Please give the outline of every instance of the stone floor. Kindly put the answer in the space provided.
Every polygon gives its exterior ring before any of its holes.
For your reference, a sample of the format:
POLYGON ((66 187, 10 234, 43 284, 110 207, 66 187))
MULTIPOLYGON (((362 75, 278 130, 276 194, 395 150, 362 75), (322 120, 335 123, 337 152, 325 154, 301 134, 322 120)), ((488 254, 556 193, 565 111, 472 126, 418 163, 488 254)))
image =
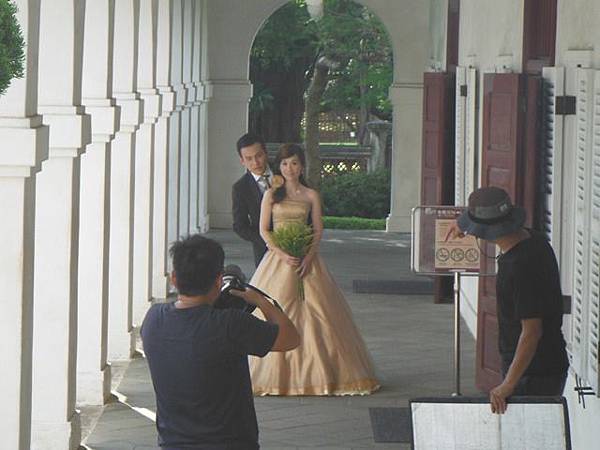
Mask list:
MULTIPOLYGON (((369 397, 270 397, 255 399, 259 424, 261 448, 265 450, 278 450, 314 448, 327 449, 409 449, 410 444, 374 443, 369 414, 369 407, 406 406, 409 398, 452 394, 454 389, 453 372, 453 306, 446 304, 434 304, 431 296, 354 294, 352 290, 352 280, 383 280, 414 279, 409 267, 409 235, 369 231, 342 231, 326 230, 321 248, 322 254, 347 297, 374 361, 382 389, 369 397)), ((115 394, 121 401, 110 402, 102 411, 84 408, 83 415, 87 447, 96 450, 156 449, 156 434, 153 421, 155 406, 152 388, 145 360, 141 357, 126 364, 113 365, 116 381, 115 394)), ((250 247, 228 231, 212 231, 209 236, 223 243, 227 255, 226 264, 237 264, 249 275, 253 269, 250 247)), ((461 339, 462 351, 462 394, 477 394, 474 384, 475 344, 463 323, 461 339)))

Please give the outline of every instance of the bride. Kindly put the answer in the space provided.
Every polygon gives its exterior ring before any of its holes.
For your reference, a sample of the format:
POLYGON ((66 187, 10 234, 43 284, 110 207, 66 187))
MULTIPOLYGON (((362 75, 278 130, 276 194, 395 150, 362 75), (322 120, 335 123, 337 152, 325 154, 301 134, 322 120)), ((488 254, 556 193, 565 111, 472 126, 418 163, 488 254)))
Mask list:
POLYGON ((301 147, 294 144, 283 144, 278 153, 274 169, 283 175, 278 187, 275 179, 272 188, 265 192, 261 205, 260 232, 269 249, 250 282, 276 299, 296 326, 301 336, 301 344, 296 350, 285 353, 271 353, 263 358, 251 358, 251 373, 254 395, 348 395, 372 393, 380 387, 375 377, 372 362, 362 338, 353 320, 351 311, 344 297, 318 253, 318 246, 323 228, 320 198, 317 192, 307 187, 303 176, 305 157, 301 147), (293 257, 276 246, 269 230, 272 222, 274 229, 295 222, 306 223, 310 215, 314 236, 308 254, 301 259, 293 257), (302 280, 304 294, 300 295, 298 287, 299 276, 302 280))

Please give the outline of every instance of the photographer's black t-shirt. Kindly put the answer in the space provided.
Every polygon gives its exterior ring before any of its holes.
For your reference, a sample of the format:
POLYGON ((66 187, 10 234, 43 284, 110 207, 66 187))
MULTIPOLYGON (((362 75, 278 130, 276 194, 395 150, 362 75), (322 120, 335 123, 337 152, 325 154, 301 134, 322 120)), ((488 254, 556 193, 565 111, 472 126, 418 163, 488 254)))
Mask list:
POLYGON ((178 310, 173 303, 153 305, 146 314, 141 331, 145 354, 149 365, 157 402, 157 427, 160 446, 167 449, 244 450, 258 449, 258 430, 248 364, 248 355, 264 356, 272 348, 278 333, 277 325, 262 321, 249 314, 236 310, 228 309, 222 310, 206 305, 178 310))
POLYGON ((533 230, 528 230, 530 237, 520 242, 499 258, 496 284, 497 304, 497 314, 499 326, 499 348, 505 372, 513 359, 521 332, 521 319, 541 318, 543 331, 534 356, 524 375, 555 375, 562 374, 567 370, 568 364, 565 342, 561 330, 563 313, 559 271, 555 256, 552 248, 543 235, 533 230))

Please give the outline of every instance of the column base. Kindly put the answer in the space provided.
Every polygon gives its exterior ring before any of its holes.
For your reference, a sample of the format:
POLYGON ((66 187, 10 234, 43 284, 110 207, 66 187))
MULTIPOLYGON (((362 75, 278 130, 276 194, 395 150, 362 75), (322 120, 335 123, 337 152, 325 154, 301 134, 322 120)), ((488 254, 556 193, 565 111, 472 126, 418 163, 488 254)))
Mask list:
POLYGON ((135 338, 132 332, 124 334, 109 331, 109 361, 127 361, 133 357, 135 349, 135 338))
POLYGON ((168 287, 169 283, 167 275, 154 275, 152 283, 152 297, 155 299, 166 298, 168 293, 168 287))
POLYGON ((197 230, 201 233, 206 233, 209 231, 210 227, 210 215, 206 214, 207 215, 201 215, 198 220, 197 230))
POLYGON ((386 220, 386 232, 411 232, 411 216, 399 216, 390 214, 386 220))
POLYGON ((106 404, 109 400, 111 387, 111 364, 106 364, 103 370, 91 372, 77 372, 77 405, 86 406, 101 406, 106 404))
POLYGON ((79 412, 75 410, 69 421, 60 423, 53 423, 34 421, 32 423, 32 431, 31 450, 78 450, 81 440, 81 425, 79 412))

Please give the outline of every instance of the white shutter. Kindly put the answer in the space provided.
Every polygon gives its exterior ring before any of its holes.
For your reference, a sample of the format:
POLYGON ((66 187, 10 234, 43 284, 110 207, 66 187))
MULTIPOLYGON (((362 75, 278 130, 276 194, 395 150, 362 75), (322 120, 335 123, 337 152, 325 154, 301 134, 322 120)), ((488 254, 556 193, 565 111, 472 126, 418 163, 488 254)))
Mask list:
POLYGON ((462 67, 456 67, 455 120, 455 205, 461 206, 466 205, 467 197, 468 193, 465 193, 465 160, 466 108, 466 97, 461 95, 461 87, 466 85, 466 68, 462 67))
POLYGON ((589 248, 587 244, 587 239, 589 235, 589 181, 590 155, 593 124, 592 120, 593 106, 593 71, 588 69, 576 69, 577 101, 575 144, 576 157, 575 168, 575 197, 574 254, 573 259, 574 271, 572 305, 572 330, 571 349, 573 369, 579 374, 587 378, 587 366, 588 316, 587 300, 589 264, 588 265, 589 248))
POLYGON ((477 111, 478 75, 476 68, 468 68, 466 73, 467 79, 466 117, 465 156, 466 163, 465 178, 465 189, 468 194, 474 190, 478 184, 477 175, 479 171, 476 146, 478 119, 477 111))
POLYGON ((563 171, 563 139, 564 117, 556 114, 556 97, 564 95, 564 67, 544 67, 543 72, 543 102, 542 121, 544 134, 542 140, 544 146, 542 162, 542 196, 541 201, 543 206, 542 229, 554 248, 560 267, 564 270, 563 262, 561 256, 562 207, 563 171))
POLYGON ((468 196, 475 188, 477 171, 475 145, 477 122, 476 108, 477 88, 477 70, 472 68, 457 67, 456 78, 455 136, 455 205, 466 205, 468 196), (461 86, 466 86, 466 97, 461 95, 461 86))
POLYGON ((590 220, 589 233, 589 257, 588 290, 587 296, 588 302, 588 323, 587 378, 596 393, 600 393, 599 386, 599 355, 600 293, 600 71, 595 71, 594 102, 594 129, 593 140, 589 164, 589 193, 590 201, 587 215, 590 220))

